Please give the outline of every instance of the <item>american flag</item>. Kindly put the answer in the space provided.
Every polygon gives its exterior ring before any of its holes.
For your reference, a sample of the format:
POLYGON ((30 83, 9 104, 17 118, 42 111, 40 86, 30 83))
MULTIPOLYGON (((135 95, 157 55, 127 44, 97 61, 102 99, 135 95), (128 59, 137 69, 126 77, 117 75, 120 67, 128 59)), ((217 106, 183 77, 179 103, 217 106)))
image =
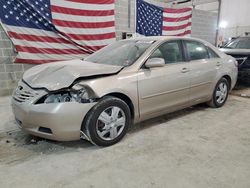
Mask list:
POLYGON ((0 0, 1 4, 0 13, 2 23, 9 36, 13 42, 18 53, 15 62, 26 63, 35 63, 37 64, 83 57, 115 41, 115 29, 114 6, 114 0, 30 0, 0 0))
POLYGON ((172 8, 165 8, 159 7, 141 0, 137 0, 136 7, 137 7, 136 22, 136 32, 143 35, 148 36, 158 36, 162 35, 179 36, 186 36, 191 34, 191 27, 192 21, 191 23, 192 15, 192 9, 190 8, 178 8, 180 9, 172 8))

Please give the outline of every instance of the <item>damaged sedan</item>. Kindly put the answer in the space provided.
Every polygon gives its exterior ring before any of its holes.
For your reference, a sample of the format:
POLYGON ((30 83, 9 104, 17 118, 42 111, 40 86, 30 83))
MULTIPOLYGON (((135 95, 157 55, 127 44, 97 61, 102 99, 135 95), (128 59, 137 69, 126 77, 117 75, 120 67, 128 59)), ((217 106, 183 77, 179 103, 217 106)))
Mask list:
POLYGON ((231 57, 219 51, 209 43, 198 39, 171 37, 143 37, 116 42, 91 55, 83 60, 76 60, 40 65, 34 67, 26 71, 13 94, 12 102, 13 112, 20 128, 30 134, 49 139, 63 141, 78 140, 82 138, 100 146, 108 146, 116 143, 122 139, 131 125, 138 122, 181 109, 200 103, 206 103, 213 107, 222 107, 226 101, 229 91, 234 87, 237 77, 237 62, 231 57))

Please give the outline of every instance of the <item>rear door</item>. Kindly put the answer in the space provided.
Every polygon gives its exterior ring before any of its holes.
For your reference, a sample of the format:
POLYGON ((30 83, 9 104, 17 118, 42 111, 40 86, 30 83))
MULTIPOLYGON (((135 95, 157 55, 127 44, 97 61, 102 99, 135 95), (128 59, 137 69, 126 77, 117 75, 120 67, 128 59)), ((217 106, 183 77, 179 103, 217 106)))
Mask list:
POLYGON ((220 67, 221 63, 219 58, 210 58, 212 52, 210 51, 211 49, 203 44, 203 43, 196 41, 189 40, 185 40, 184 42, 184 46, 186 51, 187 57, 189 61, 190 67, 191 82, 190 87, 190 102, 193 103, 197 103, 200 101, 210 97, 211 95, 211 91, 213 91, 213 81, 216 76, 217 70, 220 67))

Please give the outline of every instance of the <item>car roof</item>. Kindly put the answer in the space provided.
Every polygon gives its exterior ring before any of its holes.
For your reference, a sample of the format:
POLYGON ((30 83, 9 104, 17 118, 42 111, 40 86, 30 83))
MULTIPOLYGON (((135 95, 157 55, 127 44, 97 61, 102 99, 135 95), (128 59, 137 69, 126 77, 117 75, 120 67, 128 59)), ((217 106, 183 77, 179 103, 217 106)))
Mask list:
POLYGON ((135 36, 137 37, 130 38, 126 40, 149 40, 160 41, 170 39, 178 39, 187 38, 191 38, 189 37, 185 37, 169 36, 137 36, 139 37, 135 36))
POLYGON ((174 40, 177 39, 175 40, 179 39, 177 40, 183 39, 197 41, 201 42, 205 44, 209 43, 208 42, 203 40, 199 38, 192 37, 182 36, 183 37, 179 36, 138 36, 131 38, 125 40, 132 40, 141 41, 139 40, 144 41, 158 41, 158 42, 166 40, 174 40))

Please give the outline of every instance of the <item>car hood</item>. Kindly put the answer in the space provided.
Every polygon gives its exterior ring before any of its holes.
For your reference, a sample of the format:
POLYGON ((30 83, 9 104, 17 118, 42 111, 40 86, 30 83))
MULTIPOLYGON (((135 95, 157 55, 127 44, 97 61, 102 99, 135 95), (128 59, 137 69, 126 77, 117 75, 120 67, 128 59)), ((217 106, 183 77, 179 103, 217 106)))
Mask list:
POLYGON ((48 64, 38 65, 26 71, 23 76, 23 80, 30 86, 33 88, 45 88, 51 91, 53 91, 64 88, 69 87, 76 79, 80 78, 84 78, 92 76, 105 75, 114 74, 120 71, 124 67, 120 66, 107 65, 101 64, 93 63, 85 61, 78 59, 80 60, 74 60, 59 62, 48 64))
POLYGON ((250 55, 250 49, 234 49, 224 48, 220 48, 221 51, 229 55, 250 55))

